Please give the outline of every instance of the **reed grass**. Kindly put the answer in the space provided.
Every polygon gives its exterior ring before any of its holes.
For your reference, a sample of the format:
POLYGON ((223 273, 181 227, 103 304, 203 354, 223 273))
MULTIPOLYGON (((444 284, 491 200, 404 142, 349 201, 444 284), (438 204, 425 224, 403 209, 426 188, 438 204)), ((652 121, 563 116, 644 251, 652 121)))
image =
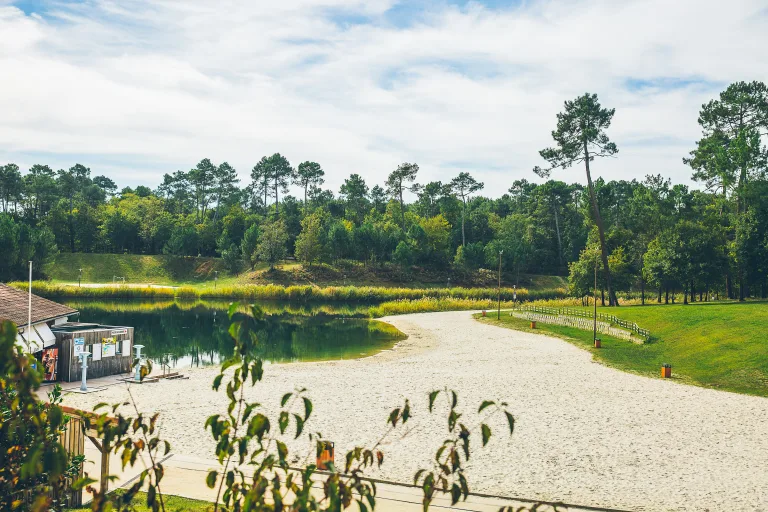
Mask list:
MULTIPOLYGON (((418 299, 402 299, 384 302, 369 309, 369 313, 371 317, 378 318, 386 316, 428 312, 470 310, 492 310, 498 308, 498 302, 490 299, 456 298, 451 297, 443 298, 426 297, 418 299)), ((501 301, 501 309, 507 309, 513 307, 513 302, 509 301, 501 301)))
MULTIPOLYGON (((293 301, 312 300, 333 302, 338 301, 379 302, 403 300, 416 300, 426 298, 449 299, 496 300, 500 291, 496 288, 466 288, 462 287, 442 288, 417 288, 358 286, 340 286, 320 287, 308 285, 281 286, 272 284, 266 285, 243 285, 221 286, 215 289, 189 286, 172 287, 110 285, 94 287, 81 287, 59 284, 43 281, 35 281, 33 285, 33 293, 50 298, 84 298, 105 299, 116 298, 179 299, 266 300, 276 300, 293 301)), ((567 297, 567 290, 563 288, 536 290, 516 289, 517 301, 543 300, 567 297)), ((500 292, 502 301, 511 301, 515 293, 513 288, 502 288, 500 292)), ((23 282, 9 283, 21 289, 26 289, 27 284, 23 282)))

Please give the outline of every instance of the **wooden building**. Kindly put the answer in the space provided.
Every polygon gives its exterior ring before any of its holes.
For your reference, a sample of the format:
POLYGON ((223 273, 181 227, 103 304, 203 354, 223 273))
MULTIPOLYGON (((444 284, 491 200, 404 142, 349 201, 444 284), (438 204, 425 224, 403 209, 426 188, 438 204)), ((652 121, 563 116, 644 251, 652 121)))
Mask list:
POLYGON ((110 326, 90 323, 68 322, 54 326, 52 330, 56 338, 56 343, 59 348, 59 379, 68 382, 80 380, 82 369, 79 354, 86 351, 92 355, 88 359, 87 379, 95 378, 126 373, 131 371, 132 357, 131 351, 134 327, 110 326))
POLYGON ((0 320, 10 320, 17 325, 17 343, 36 357, 44 371, 44 380, 48 382, 61 381, 76 381, 81 379, 81 366, 78 354, 83 351, 90 352, 87 377, 94 378, 130 372, 132 363, 133 327, 113 326, 90 323, 68 322, 69 317, 79 316, 78 310, 32 294, 31 329, 28 325, 29 296, 27 292, 0 283, 0 320))

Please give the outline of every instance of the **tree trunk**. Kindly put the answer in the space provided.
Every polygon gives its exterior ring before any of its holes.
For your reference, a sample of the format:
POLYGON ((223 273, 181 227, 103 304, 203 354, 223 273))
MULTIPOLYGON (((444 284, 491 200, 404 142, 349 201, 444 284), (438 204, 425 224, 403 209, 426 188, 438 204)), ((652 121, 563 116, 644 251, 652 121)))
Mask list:
POLYGON ((605 286, 601 287, 601 306, 605 307, 605 286))
POLYGON ((463 204, 462 215, 462 247, 466 246, 465 245, 465 218, 466 204, 466 200, 462 197, 463 204))
POLYGON ((558 243, 559 259, 560 267, 563 268, 563 257, 562 242, 560 229, 559 224, 559 216, 558 211, 556 206, 552 209, 554 210, 554 214, 556 229, 557 239, 558 243))
POLYGON ((276 179, 274 188, 275 192, 275 199, 276 213, 276 217, 279 217, 279 209, 278 190, 278 184, 276 179))
POLYGON ((659 303, 660 304, 662 300, 662 286, 660 285, 658 289, 658 294, 657 303, 659 303))
POLYGON ((399 185, 399 198, 401 213, 401 222, 403 231, 405 231, 404 205, 403 197, 403 193, 402 180, 399 185))
POLYGON ((739 272, 739 301, 741 302, 745 300, 745 284, 742 270, 740 267, 739 272))
POLYGON ((669 288, 668 285, 665 289, 665 304, 669 304, 669 288))
POLYGON ((695 302, 695 285, 693 280, 691 280, 690 285, 690 302, 695 302))
POLYGON ((590 199, 592 203, 595 219, 598 229, 601 248, 601 255, 604 271, 605 282, 608 288, 609 302, 609 306, 619 306, 611 282, 611 276, 608 261, 608 257, 603 224, 596 198, 589 166, 589 153, 586 138, 583 143, 585 155, 585 163, 590 199))
POLYGON ((686 286, 684 284, 683 286, 684 301, 683 303, 687 305, 688 303, 688 290, 686 286))
POLYGON ((69 225, 70 245, 71 253, 75 253, 75 235, 74 230, 73 207, 73 198, 70 194, 69 203, 69 225))

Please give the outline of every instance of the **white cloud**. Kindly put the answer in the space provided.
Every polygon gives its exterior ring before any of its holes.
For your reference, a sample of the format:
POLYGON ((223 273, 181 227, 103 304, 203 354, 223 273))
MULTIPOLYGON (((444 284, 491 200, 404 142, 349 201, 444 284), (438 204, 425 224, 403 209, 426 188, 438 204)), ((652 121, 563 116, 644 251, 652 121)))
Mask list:
MULTIPOLYGON (((449 180, 460 168, 474 171, 486 184, 486 193, 497 197, 517 178, 534 179, 531 168, 539 163, 538 150, 551 144, 550 133, 562 102, 586 91, 598 93, 604 105, 618 109, 610 134, 620 149, 619 158, 596 163, 595 172, 609 179, 639 179, 648 173, 660 173, 685 182, 691 173, 680 163, 700 133, 696 121, 699 107, 732 80, 768 80, 768 66, 762 56, 768 37, 762 0, 733 0, 726 9, 716 0, 537 1, 492 11, 475 2, 464 8, 433 3, 403 27, 386 17, 393 1, 313 0, 274 2, 166 2, 92 0, 74 5, 53 4, 37 16, 26 15, 14 7, 0 7, 0 161, 13 159, 23 167, 42 161, 61 168, 78 161, 125 184, 158 183, 162 173, 190 167, 203 157, 233 163, 244 179, 259 157, 279 150, 295 164, 310 159, 322 163, 334 192, 349 173, 361 173, 371 184, 380 182, 401 161, 416 161, 422 166, 421 180, 449 180), (649 85, 660 79, 689 80, 674 87, 627 88, 628 80, 645 80, 649 85)), ((559 179, 583 181, 581 168, 558 173, 559 179)))

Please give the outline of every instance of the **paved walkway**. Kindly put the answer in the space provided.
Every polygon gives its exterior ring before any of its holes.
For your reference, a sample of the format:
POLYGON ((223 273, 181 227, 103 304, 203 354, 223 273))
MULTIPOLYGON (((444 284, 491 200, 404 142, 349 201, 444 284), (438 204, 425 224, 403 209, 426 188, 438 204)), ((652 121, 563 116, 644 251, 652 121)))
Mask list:
MULTIPOLYGON (((171 454, 163 460, 164 476, 161 485, 164 495, 171 495, 212 502, 216 499, 216 489, 209 489, 204 482, 209 471, 220 467, 217 461, 175 454, 171 454)), ((377 494, 377 512, 421 512, 423 508, 421 501, 423 495, 421 489, 405 485, 376 482, 377 494)), ((516 509, 523 506, 529 507, 533 504, 527 501, 511 500, 484 496, 470 495, 467 500, 451 506, 449 496, 438 495, 431 506, 432 510, 449 510, 487 512, 497 512, 502 506, 511 506, 516 509)), ((143 467, 129 468, 123 472, 118 457, 112 457, 110 467, 112 473, 119 476, 118 485, 111 485, 110 489, 127 487, 133 483, 143 467)), ((99 474, 98 464, 87 463, 86 468, 90 475, 97 478, 99 474)), ((89 459, 97 460, 98 452, 94 449, 86 446, 86 455, 89 459)), ((319 481, 313 485, 318 498, 322 498, 322 485, 319 481)), ((569 507, 569 511, 607 510, 589 508, 569 507)), ((552 506, 542 505, 538 510, 542 512, 554 510, 552 506)), ((349 510, 357 510, 355 505, 349 510)))

